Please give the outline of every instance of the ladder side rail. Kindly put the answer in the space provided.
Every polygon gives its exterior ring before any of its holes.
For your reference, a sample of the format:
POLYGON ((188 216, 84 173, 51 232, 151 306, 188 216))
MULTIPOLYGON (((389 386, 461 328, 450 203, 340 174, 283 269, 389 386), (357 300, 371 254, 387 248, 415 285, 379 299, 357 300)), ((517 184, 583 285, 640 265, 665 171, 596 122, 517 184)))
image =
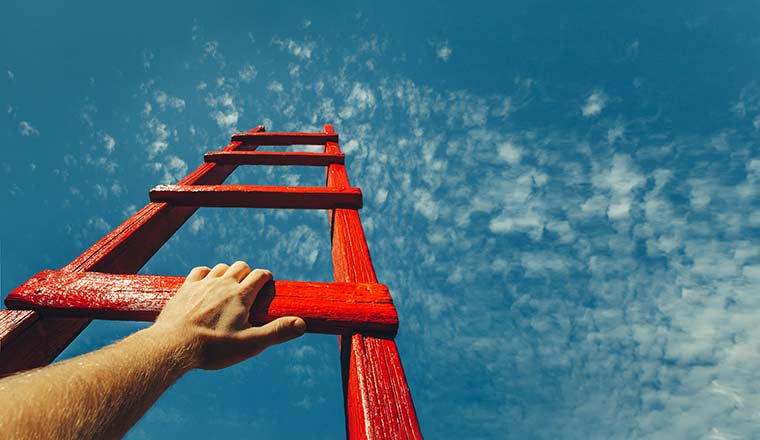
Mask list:
MULTIPOLYGON (((136 273, 198 208, 192 207, 174 207, 165 203, 150 203, 143 208, 68 264, 61 270, 74 272, 95 271, 111 273, 136 273)), ((24 310, 3 310, 0 322, 0 377, 20 371, 47 365, 90 323, 92 319, 42 317, 38 313, 24 310)), ((235 169, 235 165, 218 165, 211 163, 204 163, 182 180, 180 184, 221 184, 235 169)), ((243 143, 235 141, 227 145, 222 151, 232 151, 243 147, 243 143)), ((264 126, 257 126, 250 133, 264 132, 264 126)), ((255 147, 245 146, 249 150, 255 147)))
MULTIPOLYGON (((393 340, 381 339, 360 334, 353 334, 340 337, 346 420, 347 438, 351 440, 377 440, 389 438, 422 439, 416 414, 397 348, 393 340)), ((330 212, 332 239, 332 255, 334 270, 335 282, 363 282, 378 283, 358 212, 350 209, 336 209, 330 212)), ((327 187, 343 188, 351 186, 344 165, 335 164, 329 166, 327 172, 327 187)), ((339 144, 329 141, 325 147, 325 152, 335 154, 340 152, 339 144)), ((326 134, 335 134, 331 124, 326 124, 324 130, 326 134)))

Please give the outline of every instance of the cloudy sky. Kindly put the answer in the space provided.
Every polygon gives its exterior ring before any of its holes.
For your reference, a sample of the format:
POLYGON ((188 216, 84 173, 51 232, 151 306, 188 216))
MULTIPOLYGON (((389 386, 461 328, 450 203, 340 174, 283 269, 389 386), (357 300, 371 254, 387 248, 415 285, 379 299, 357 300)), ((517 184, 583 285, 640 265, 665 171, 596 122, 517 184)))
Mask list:
MULTIPOLYGON (((41 269, 61 267, 147 202, 149 187, 178 180, 202 161, 202 153, 225 146, 231 133, 264 124, 269 131, 317 131, 328 121, 339 131, 352 182, 364 190, 363 221, 379 279, 391 288, 401 321, 398 343, 424 434, 430 439, 573 438, 760 438, 760 28, 760 7, 754 2, 588 2, 370 2, 349 4, 230 2, 190 2, 169 6, 156 2, 39 1, 4 1, 0 8, 0 247, 2 295, 41 269)), ((192 372, 167 393, 130 434, 129 438, 234 436, 334 439, 344 437, 337 341, 334 337, 310 335, 222 372, 192 372)), ((201 209, 143 269, 143 273, 183 275, 194 265, 243 260, 272 270, 278 279, 332 280, 328 228, 324 212, 201 209)), ((227 182, 300 185, 323 185, 321 169, 239 169, 227 182)), ((140 328, 142 324, 95 322, 61 356, 68 357, 99 347, 140 328)))

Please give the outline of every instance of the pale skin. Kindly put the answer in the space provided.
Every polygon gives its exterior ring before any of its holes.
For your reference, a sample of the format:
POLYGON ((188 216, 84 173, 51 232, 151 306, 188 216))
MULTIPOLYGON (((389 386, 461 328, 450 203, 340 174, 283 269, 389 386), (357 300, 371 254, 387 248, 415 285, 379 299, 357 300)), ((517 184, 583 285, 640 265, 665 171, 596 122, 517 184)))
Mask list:
POLYGON ((305 330, 305 321, 296 317, 280 318, 261 327, 252 327, 248 322, 250 308, 262 286, 272 279, 272 274, 265 270, 251 270, 245 262, 236 262, 232 265, 220 264, 211 269, 204 267, 193 268, 180 290, 165 306, 153 325, 105 348, 45 367, 17 374, 0 380, 0 431, 9 439, 109 439, 122 437, 172 384, 189 371, 195 368, 213 370, 228 367, 258 354, 268 347, 301 336, 305 330))

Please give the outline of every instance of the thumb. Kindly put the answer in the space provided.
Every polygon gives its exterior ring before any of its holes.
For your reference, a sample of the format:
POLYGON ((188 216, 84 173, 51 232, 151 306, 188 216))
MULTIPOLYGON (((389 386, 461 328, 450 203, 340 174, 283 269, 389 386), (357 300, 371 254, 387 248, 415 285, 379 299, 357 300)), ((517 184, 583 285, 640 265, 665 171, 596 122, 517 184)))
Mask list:
POLYGON ((296 317, 281 317, 260 327, 253 327, 242 331, 240 336, 243 341, 257 353, 262 351, 270 346, 286 342, 301 336, 305 333, 306 325, 303 319, 296 317))

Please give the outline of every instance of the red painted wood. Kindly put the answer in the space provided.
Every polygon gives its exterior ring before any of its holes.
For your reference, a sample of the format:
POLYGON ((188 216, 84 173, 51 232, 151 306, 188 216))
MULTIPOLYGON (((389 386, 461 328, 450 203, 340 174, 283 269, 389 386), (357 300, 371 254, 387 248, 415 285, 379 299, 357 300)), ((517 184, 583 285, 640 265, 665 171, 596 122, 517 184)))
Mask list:
POLYGON ((0 310, 0 328, 8 329, 7 332, 0 334, 0 351, 2 351, 4 345, 12 340, 16 336, 22 332, 36 321, 39 317, 37 314, 30 310, 6 310, 0 310))
MULTIPOLYGON (((152 256, 195 211, 195 207, 176 207, 163 203, 150 203, 92 246, 61 270, 76 272, 92 270, 113 273, 133 273, 138 271, 152 256)), ((0 340, 4 344, 0 353, 0 376, 48 364, 90 323, 91 319, 39 317, 36 312, 31 312, 34 318, 0 320, 0 340), (23 331, 18 329, 22 326, 27 326, 23 331)), ((220 184, 237 167, 205 163, 181 180, 179 184, 220 184)), ((242 148, 241 142, 232 142, 222 151, 230 151, 242 148)), ((255 127, 251 132, 263 132, 264 126, 255 127)), ((28 314, 28 311, 11 311, 10 314, 28 314)))
POLYGON ((323 145, 327 142, 338 142, 338 134, 315 133, 295 132, 265 132, 253 133, 249 132, 232 135, 232 142, 241 142, 247 145, 269 145, 273 146, 284 145, 323 145))
POLYGON ((51 362, 81 331, 92 320, 75 318, 49 318, 28 310, 11 310, 15 313, 31 313, 38 318, 29 325, 6 345, 3 345, 0 351, 0 378, 16 372, 45 365, 51 362))
MULTIPOLYGON (((8 307, 14 309, 26 309, 44 312, 44 316, 83 317, 102 319, 153 321, 165 304, 176 292, 184 281, 184 277, 111 274, 95 272, 70 272, 49 270, 38 273, 9 294, 5 301, 8 307)), ((307 322, 307 331, 313 333, 342 334, 360 331, 383 337, 392 337, 396 334, 398 323, 396 311, 386 286, 372 283, 329 283, 286 281, 275 281, 260 292, 252 308, 251 321, 253 325, 262 325, 282 316, 300 316, 307 322)))
MULTIPOLYGON (((378 439, 421 439, 422 437, 411 396, 396 346, 394 341, 380 339, 360 334, 341 337, 341 356, 344 384, 347 434, 349 439, 373 440, 378 439)), ((358 212, 347 209, 336 209, 331 212, 334 278, 338 282, 363 282, 376 283, 377 281, 358 212)), ((345 165, 336 164, 328 166, 327 187, 339 188, 350 187, 345 165)), ((325 148, 325 153, 337 153, 339 149, 338 143, 328 142, 325 148)), ((325 126, 325 133, 335 133, 329 124, 325 126)))
POLYGON ((271 152, 249 151, 236 151, 234 152, 212 152, 206 153, 204 157, 205 161, 220 164, 251 165, 318 166, 326 166, 335 163, 344 164, 344 154, 331 154, 308 152, 271 152))
POLYGON ((338 207, 344 207, 358 209, 362 207, 362 195, 359 188, 296 187, 286 186, 223 185, 159 185, 150 191, 150 199, 155 202, 166 202, 176 205, 183 205, 213 207, 232 207, 298 209, 330 209, 338 207))

